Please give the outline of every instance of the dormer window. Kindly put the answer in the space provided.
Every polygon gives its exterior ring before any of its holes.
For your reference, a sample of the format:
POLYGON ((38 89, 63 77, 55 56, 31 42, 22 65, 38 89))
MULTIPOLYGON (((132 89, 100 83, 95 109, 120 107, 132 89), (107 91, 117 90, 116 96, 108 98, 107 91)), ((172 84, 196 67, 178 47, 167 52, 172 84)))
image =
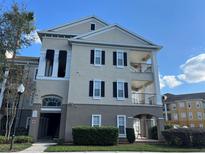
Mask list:
POLYGON ((95 24, 93 22, 91 25, 91 29, 92 31, 95 30, 95 24))

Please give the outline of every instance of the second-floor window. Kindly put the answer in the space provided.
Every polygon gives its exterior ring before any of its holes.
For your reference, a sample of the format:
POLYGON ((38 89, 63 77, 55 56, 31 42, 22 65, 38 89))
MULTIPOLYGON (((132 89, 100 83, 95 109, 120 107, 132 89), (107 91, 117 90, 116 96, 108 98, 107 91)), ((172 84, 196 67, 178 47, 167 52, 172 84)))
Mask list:
POLYGON ((96 66, 100 66, 105 64, 105 51, 104 51, 101 49, 94 49, 96 50, 91 50, 90 63, 95 65, 96 66))
POLYGON ((193 115, 192 112, 189 112, 189 119, 193 119, 193 115))
POLYGON ((89 82, 89 96, 93 97, 93 99, 100 99, 100 98, 105 96, 105 82, 100 80, 93 80, 89 82))
POLYGON ((128 83, 123 81, 116 81, 118 82, 113 82, 113 97, 115 97, 119 100, 125 100, 123 99, 128 98, 128 83))
POLYGON ((67 51, 60 50, 62 51, 59 52, 58 63, 59 61, 58 70, 58 77, 65 77, 66 66, 67 56, 67 51))
POLYGON ((202 112, 197 112, 197 116, 198 120, 202 120, 202 112))

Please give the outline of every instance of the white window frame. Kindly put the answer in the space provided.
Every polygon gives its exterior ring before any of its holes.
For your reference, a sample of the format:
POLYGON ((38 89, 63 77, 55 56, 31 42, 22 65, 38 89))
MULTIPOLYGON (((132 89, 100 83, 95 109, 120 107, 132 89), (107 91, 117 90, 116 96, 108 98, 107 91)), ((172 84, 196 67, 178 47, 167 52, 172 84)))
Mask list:
POLYGON ((186 118, 186 112, 181 112, 181 118, 184 119, 186 118))
POLYGON ((116 55, 116 64, 117 68, 124 68, 124 51, 122 50, 117 50, 116 55), (118 62, 118 54, 122 54, 122 65, 119 65, 118 62))
POLYGON ((101 99, 101 88, 102 90, 101 84, 102 80, 94 79, 93 82, 93 99, 101 99), (94 82, 99 82, 100 84, 100 96, 95 96, 95 91, 96 83, 94 82))
POLYGON ((197 112, 197 118, 198 120, 202 120, 202 116, 203 116, 202 112, 197 112), (200 115, 201 118, 199 118, 200 115))
POLYGON ((125 81, 121 80, 117 80, 117 100, 125 100, 125 91, 124 87, 125 81), (119 88, 118 83, 122 83, 123 85, 123 97, 119 97, 118 94, 118 86, 119 88))
POLYGON ((102 49, 98 48, 95 48, 94 51, 94 66, 102 66, 102 49), (100 52, 100 64, 96 64, 96 59, 97 55, 96 57, 97 54, 95 53, 100 52))
POLYGON ((201 108, 201 102, 198 102, 197 100, 196 104, 196 108, 199 109, 201 108), (197 106, 198 104, 199 106, 200 107, 197 106))
POLYGON ((180 102, 179 105, 180 108, 184 108, 185 107, 185 103, 184 102, 180 102))
POLYGON ((124 138, 126 137, 126 119, 126 115, 117 115, 117 127, 119 130, 119 125, 120 127, 119 122, 119 118, 122 117, 124 118, 124 131, 125 133, 124 134, 120 134, 119 132, 119 137, 124 138))
POLYGON ((176 104, 172 104, 172 110, 174 110, 175 112, 176 108, 176 104))
POLYGON ((200 123, 199 126, 199 128, 203 128, 203 123, 200 123))
POLYGON ((192 128, 196 127, 195 126, 195 125, 191 123, 190 126, 192 128))
POLYGON ((94 117, 99 117, 99 125, 97 127, 101 127, 101 114, 92 114, 92 116, 91 123, 92 127, 96 127, 96 124, 95 126, 94 124, 94 117))
POLYGON ((173 114, 173 119, 176 120, 178 120, 178 114, 176 113, 173 114))
POLYGON ((189 109, 191 109, 192 105, 191 101, 190 103, 189 101, 188 104, 187 104, 189 109), (190 104, 190 108, 189 106, 190 104))
POLYGON ((192 112, 189 112, 189 119, 191 119, 191 120, 193 119, 193 113, 192 112), (190 118, 190 117, 192 117, 190 118), (191 116, 190 116, 191 115, 191 116))

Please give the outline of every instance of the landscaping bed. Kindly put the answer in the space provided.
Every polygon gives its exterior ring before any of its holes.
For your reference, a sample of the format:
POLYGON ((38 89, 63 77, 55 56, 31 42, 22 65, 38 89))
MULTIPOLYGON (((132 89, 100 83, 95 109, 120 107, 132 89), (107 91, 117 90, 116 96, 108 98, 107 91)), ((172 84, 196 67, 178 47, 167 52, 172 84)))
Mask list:
MULTIPOLYGON (((22 151, 23 150, 31 146, 33 144, 29 143, 26 143, 22 144, 14 144, 12 152, 22 151)), ((10 144, 0 144, 0 152, 10 152, 9 147, 10 149, 10 144)))
POLYGON ((73 152, 90 151, 133 151, 138 152, 142 151, 151 152, 205 152, 205 148, 185 148, 173 146, 168 145, 164 144, 142 144, 137 143, 133 144, 120 144, 112 146, 86 146, 68 145, 57 145, 48 147, 45 151, 46 152, 73 152))

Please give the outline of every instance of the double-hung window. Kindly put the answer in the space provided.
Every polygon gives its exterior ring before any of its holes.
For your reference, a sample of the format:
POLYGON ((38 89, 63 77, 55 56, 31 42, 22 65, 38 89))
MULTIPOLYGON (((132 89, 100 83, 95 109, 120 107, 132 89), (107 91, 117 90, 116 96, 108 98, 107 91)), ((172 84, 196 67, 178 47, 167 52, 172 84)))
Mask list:
POLYGON ((93 93, 94 94, 93 97, 96 98, 96 99, 101 97, 101 81, 99 80, 94 80, 94 84, 93 93))
POLYGON ((120 81, 118 81, 117 84, 117 98, 120 99, 124 99, 124 82, 120 81))
POLYGON ((99 64, 99 67, 102 63, 101 64, 102 56, 102 50, 98 49, 96 49, 95 52, 94 56, 95 54, 94 63, 97 67, 99 64))
POLYGON ((117 115, 117 126, 119 130, 119 137, 126 137, 126 116, 124 115, 117 115))
POLYGON ((92 117, 92 127, 100 127, 101 125, 101 115, 97 114, 93 114, 92 117))
POLYGON ((197 112, 197 114, 198 120, 202 120, 202 112, 197 112))
POLYGON ((118 51, 117 54, 117 67, 124 67, 124 53, 122 51, 118 51))

